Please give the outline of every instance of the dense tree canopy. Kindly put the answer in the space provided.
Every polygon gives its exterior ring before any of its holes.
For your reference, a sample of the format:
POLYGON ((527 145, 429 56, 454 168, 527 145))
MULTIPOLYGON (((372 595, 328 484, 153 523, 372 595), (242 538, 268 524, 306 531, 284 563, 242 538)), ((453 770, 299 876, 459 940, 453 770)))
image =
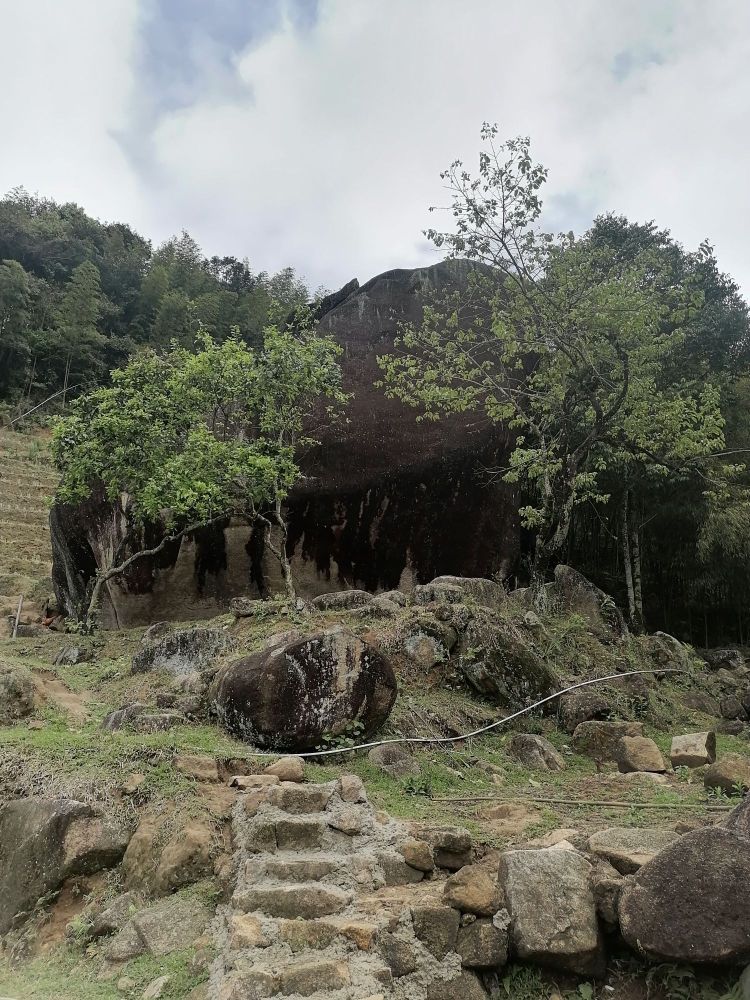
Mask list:
MULTIPOLYGON (((474 264, 467 286, 426 306, 422 322, 404 328, 395 354, 380 359, 386 390, 436 420, 445 413, 475 411, 515 429, 516 437, 509 467, 494 473, 520 486, 523 520, 534 540, 529 570, 539 597, 550 565, 569 556, 573 545, 585 544, 589 511, 603 524, 612 543, 610 590, 624 590, 634 627, 643 627, 642 528, 658 515, 663 494, 692 493, 690 540, 695 561, 727 535, 710 528, 720 506, 732 510, 741 538, 747 527, 747 475, 740 449, 728 446, 725 428, 746 407, 733 388, 739 375, 747 372, 750 349, 747 307, 734 284, 720 273, 711 247, 706 243, 690 254, 653 225, 637 226, 615 216, 603 216, 583 236, 546 234, 538 227, 546 169, 532 161, 528 138, 499 143, 495 127, 485 125, 478 177, 472 177, 458 160, 442 175, 452 196, 453 230, 427 232, 437 247, 474 264)), ((730 547, 735 556, 744 551, 737 537, 730 547)), ((601 559, 591 574, 602 578, 601 559)))
POLYGON ((290 268, 273 275, 252 272, 248 261, 230 257, 206 259, 193 239, 185 232, 156 249, 124 223, 102 224, 73 204, 59 204, 16 189, 0 201, 0 401, 21 406, 67 387, 77 392, 106 380, 110 370, 122 364, 140 345, 167 349, 174 340, 190 349, 200 329, 209 332, 219 343, 237 331, 245 344, 260 345, 266 325, 280 322, 293 309, 310 298, 307 289, 290 268))
MULTIPOLYGON (((270 326, 264 330, 262 347, 251 349, 236 335, 219 344, 206 333, 199 334, 197 351, 175 346, 161 355, 149 349, 138 353, 124 368, 112 372, 112 384, 79 396, 54 430, 53 455, 62 476, 56 499, 69 503, 81 502, 100 489, 112 503, 127 502, 125 513, 133 532, 138 533, 147 525, 162 525, 162 540, 155 551, 172 539, 218 519, 241 517, 253 524, 260 520, 269 531, 268 544, 278 556, 289 593, 294 589, 286 553, 282 502, 299 474, 298 453, 309 441, 307 428, 311 414, 325 404, 329 414, 345 401, 338 361, 340 350, 331 340, 299 326, 293 333, 270 326), (282 535, 276 548, 269 535, 272 523, 282 535)), ((145 554, 142 550, 120 563, 117 558, 99 573, 87 617, 91 617, 102 584, 145 554)))

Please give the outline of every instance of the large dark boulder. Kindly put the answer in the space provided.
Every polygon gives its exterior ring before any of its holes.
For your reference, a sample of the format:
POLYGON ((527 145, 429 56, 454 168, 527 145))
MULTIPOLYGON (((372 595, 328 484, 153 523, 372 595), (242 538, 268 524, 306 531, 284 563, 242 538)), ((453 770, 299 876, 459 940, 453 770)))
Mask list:
POLYGON ((747 836, 747 822, 743 813, 737 813, 726 827, 711 827, 690 832, 661 851, 624 886, 619 899, 618 910, 622 936, 636 950, 659 961, 738 965, 750 961, 750 895, 745 891, 750 882, 750 840, 747 836))
MULTIPOLYGON (((288 501, 288 549, 301 596, 309 599, 323 593, 353 588, 372 592, 426 583, 441 575, 490 578, 509 571, 519 547, 519 524, 515 488, 495 478, 488 481, 485 470, 506 464, 511 444, 511 432, 473 414, 454 416, 438 422, 416 421, 416 411, 395 399, 388 399, 376 384, 382 375, 376 358, 392 349, 400 322, 420 321, 423 307, 437 293, 465 284, 471 265, 455 260, 416 270, 390 270, 361 286, 355 281, 321 305, 319 326, 342 346, 343 383, 352 396, 343 422, 313 429, 321 444, 303 456, 304 476, 288 501)), ((123 577, 108 581, 102 601, 103 624, 124 626, 161 619, 181 620, 217 615, 234 596, 262 596, 281 587, 277 562, 264 548, 264 531, 231 522, 214 524, 166 547, 155 557, 137 561, 123 577)), ((85 599, 86 585, 111 552, 122 548, 122 556, 149 546, 159 534, 156 527, 133 533, 119 505, 97 498, 79 507, 55 507, 51 516, 54 557, 53 579, 58 600, 70 615, 85 599)))
POLYGON ((75 875, 90 874, 116 865, 122 857, 128 842, 128 831, 105 817, 91 806, 77 800, 32 798, 10 801, 0 809, 0 934, 7 933, 16 918, 32 910, 39 899, 60 888, 66 879, 75 875))
POLYGON ((354 733, 353 724, 357 722, 356 735, 367 738, 381 727, 392 709, 397 693, 396 679, 389 661, 379 652, 345 629, 332 629, 277 644, 232 662, 220 670, 210 688, 210 703, 221 722, 236 736, 264 747, 298 751, 315 748, 324 742, 324 738, 354 733))

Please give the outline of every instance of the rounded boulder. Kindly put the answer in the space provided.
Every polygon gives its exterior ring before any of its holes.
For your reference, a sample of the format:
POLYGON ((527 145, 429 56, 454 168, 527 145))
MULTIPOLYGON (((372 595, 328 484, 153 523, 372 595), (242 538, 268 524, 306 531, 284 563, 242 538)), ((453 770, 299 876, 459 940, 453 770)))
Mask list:
POLYGON ((341 627, 282 642, 231 662, 219 671, 210 689, 210 704, 222 723, 237 737, 264 747, 296 751, 312 749, 339 736, 350 735, 367 738, 379 729, 389 716, 397 694, 396 678, 390 663, 382 654, 352 633, 341 627))

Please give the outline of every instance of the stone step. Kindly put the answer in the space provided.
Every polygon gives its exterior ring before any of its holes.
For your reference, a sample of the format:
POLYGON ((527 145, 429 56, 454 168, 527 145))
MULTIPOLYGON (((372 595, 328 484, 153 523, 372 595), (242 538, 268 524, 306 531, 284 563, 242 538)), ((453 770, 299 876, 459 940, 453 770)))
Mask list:
POLYGON ((348 956, 337 954, 325 955, 315 952, 305 952, 286 962, 275 962, 272 957, 258 959, 247 965, 239 961, 223 983, 220 995, 223 1000, 246 1000, 251 997, 300 996, 317 1000, 382 1000, 392 983, 392 974, 379 956, 360 953, 348 956))
POLYGON ((337 888, 313 883, 283 883, 276 884, 264 884, 236 890, 232 898, 232 906, 245 912, 257 911, 273 917, 313 919, 319 917, 324 917, 339 913, 351 902, 354 893, 337 888))

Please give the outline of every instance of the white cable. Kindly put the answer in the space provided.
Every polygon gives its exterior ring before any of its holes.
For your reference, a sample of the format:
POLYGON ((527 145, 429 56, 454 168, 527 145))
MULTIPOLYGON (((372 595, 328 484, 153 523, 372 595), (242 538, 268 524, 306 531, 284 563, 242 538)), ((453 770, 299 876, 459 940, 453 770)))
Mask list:
MULTIPOLYGON (((292 755, 303 758, 320 757, 345 753, 392 744, 442 744, 458 742, 477 736, 508 723, 542 705, 571 691, 591 685, 636 675, 674 673, 687 673, 681 668, 661 668, 629 671, 591 679, 577 683, 550 695, 512 714, 469 733, 452 737, 397 737, 359 744, 354 746, 297 753, 292 755)), ((249 751, 245 756, 271 756, 278 755, 279 751, 268 750, 264 751, 249 751)))

